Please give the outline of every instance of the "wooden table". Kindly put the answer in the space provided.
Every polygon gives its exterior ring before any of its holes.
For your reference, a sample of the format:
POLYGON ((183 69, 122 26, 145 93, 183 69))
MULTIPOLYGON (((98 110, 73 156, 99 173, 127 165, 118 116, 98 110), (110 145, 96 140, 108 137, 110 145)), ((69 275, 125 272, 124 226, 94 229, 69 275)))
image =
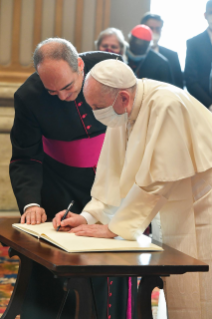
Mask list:
MULTIPOLYGON (((86 277, 97 276, 131 276, 142 277, 138 291, 138 319, 152 319, 151 302, 151 292, 156 287, 163 288, 163 282, 160 276, 169 276, 173 274, 182 274, 188 272, 200 272, 209 270, 209 266, 202 262, 167 246, 162 244, 164 251, 160 252, 147 252, 83 253, 67 253, 54 246, 47 243, 32 236, 12 228, 12 223, 18 222, 18 219, 0 219, 0 242, 10 246, 10 256, 18 255, 20 259, 20 264, 19 271, 16 283, 11 299, 2 319, 13 319, 20 314, 22 305, 31 271, 32 260, 49 269, 55 276, 67 278, 65 289, 75 289, 78 293, 85 307, 79 307, 78 318, 83 319, 90 318, 92 298, 92 293, 86 277)), ((158 242, 152 241, 159 245, 158 242)))

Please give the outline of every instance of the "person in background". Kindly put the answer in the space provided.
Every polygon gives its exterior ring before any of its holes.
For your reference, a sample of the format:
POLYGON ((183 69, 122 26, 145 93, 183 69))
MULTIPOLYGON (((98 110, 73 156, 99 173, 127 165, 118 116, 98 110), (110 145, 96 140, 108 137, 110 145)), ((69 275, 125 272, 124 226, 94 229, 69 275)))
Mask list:
MULTIPOLYGON (((103 52, 89 52, 79 54, 70 42, 59 38, 50 38, 40 43, 34 53, 34 65, 36 70, 17 91, 14 98, 15 104, 15 117, 13 126, 11 131, 12 155, 10 166, 10 174, 12 186, 22 215, 21 223, 38 224, 46 221, 47 217, 52 218, 66 207, 74 199, 73 212, 79 214, 84 206, 90 199, 90 191, 95 177, 96 167, 104 138, 106 127, 96 120, 89 105, 85 101, 82 91, 85 74, 97 63, 105 59, 117 59, 122 60, 121 56, 115 54, 103 52)), ((54 278, 52 273, 40 265, 34 262, 31 276, 21 315, 21 319, 53 319, 57 317, 58 311, 65 294, 63 290, 64 279, 54 278)), ((126 318, 127 308, 127 302, 131 297, 131 292, 136 292, 136 278, 92 277, 90 281, 94 293, 94 297, 97 308, 98 318, 104 318, 107 314, 119 319, 126 318), (132 289, 128 294, 128 287, 129 279, 132 289)), ((61 319, 75 318, 75 292, 70 290, 61 319)))
POLYGON ((125 40, 124 36, 121 30, 114 28, 111 27, 104 30, 99 34, 98 38, 95 42, 95 44, 96 50, 114 53, 118 54, 124 57, 126 49, 128 45, 128 44, 125 40))
POLYGON ((159 53, 165 57, 169 62, 173 76, 174 84, 175 85, 181 88, 183 88, 183 75, 180 64, 177 52, 173 51, 169 49, 158 45, 159 40, 160 40, 162 28, 164 23, 160 16, 155 14, 150 13, 146 13, 141 20, 141 24, 147 25, 152 31, 153 34, 151 46, 151 49, 158 53, 159 53))
POLYGON ((168 60, 159 53, 154 52, 151 48, 150 44, 152 40, 152 32, 150 28, 144 25, 138 25, 132 29, 129 38, 129 47, 126 51, 126 55, 128 59, 128 64, 134 72, 138 78, 146 78, 173 84, 173 79, 168 60))
POLYGON ((208 24, 208 28, 202 33, 188 40, 187 41, 187 49, 185 67, 185 78, 186 86, 189 92, 203 104, 212 111, 212 96, 209 89, 209 80, 211 71, 212 55, 212 0, 209 0, 206 5, 205 19, 207 20, 208 24))

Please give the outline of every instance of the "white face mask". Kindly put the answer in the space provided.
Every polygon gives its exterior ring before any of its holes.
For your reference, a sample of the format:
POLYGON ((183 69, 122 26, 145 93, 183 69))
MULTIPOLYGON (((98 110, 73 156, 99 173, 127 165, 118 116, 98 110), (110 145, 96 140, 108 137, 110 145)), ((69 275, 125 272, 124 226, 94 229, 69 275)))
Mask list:
POLYGON ((160 39, 160 34, 156 33, 153 32, 152 38, 152 42, 153 46, 156 46, 158 43, 160 39))
POLYGON ((212 14, 208 14, 210 15, 207 15, 207 19, 208 23, 210 29, 212 30, 212 14))
POLYGON ((118 96, 118 93, 112 105, 103 109, 93 110, 93 115, 94 113, 95 118, 103 124, 109 127, 116 127, 124 125, 128 120, 128 113, 126 112, 122 114, 118 114, 115 112, 113 107, 115 103, 118 96))

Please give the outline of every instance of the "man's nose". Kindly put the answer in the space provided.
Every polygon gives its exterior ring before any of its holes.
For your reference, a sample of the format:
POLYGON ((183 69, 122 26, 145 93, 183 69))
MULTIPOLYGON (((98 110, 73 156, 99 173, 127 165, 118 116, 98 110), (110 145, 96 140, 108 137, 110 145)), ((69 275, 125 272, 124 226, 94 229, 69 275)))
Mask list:
POLYGON ((109 47, 104 51, 113 53, 112 49, 109 47))
POLYGON ((68 94, 66 94, 68 93, 64 91, 60 91, 58 94, 59 99, 63 101, 64 100, 65 100, 68 94))

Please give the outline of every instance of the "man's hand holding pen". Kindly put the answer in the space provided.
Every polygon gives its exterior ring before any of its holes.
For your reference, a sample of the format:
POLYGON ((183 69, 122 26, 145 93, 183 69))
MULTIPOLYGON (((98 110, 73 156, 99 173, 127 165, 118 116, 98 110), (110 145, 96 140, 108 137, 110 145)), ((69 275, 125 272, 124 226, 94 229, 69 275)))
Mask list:
POLYGON ((61 231, 72 232, 79 236, 97 237, 104 238, 113 238, 117 235, 116 234, 110 231, 108 227, 108 225, 100 225, 96 224, 90 225, 87 224, 87 220, 81 215, 76 214, 69 211, 73 205, 74 201, 72 201, 69 205, 67 209, 56 214, 54 219, 53 220, 53 226, 56 230, 56 231, 60 230, 61 231))
POLYGON ((56 230, 58 227, 59 226, 61 226, 59 230, 62 231, 68 231, 75 227, 76 227, 83 224, 87 224, 87 223, 86 219, 82 216, 71 212, 69 212, 64 220, 62 220, 63 217, 66 211, 67 210, 65 210, 56 214, 54 219, 53 220, 53 226, 56 230))
POLYGON ((53 225, 56 230, 58 228, 57 227, 61 225, 60 229, 58 230, 63 231, 72 232, 79 236, 97 237, 104 238, 113 238, 117 235, 110 231, 108 227, 108 225, 98 225, 100 224, 87 225, 87 221, 86 220, 83 216, 69 212, 65 220, 61 221, 61 220, 65 213, 65 210, 58 213, 53 220, 53 225))

